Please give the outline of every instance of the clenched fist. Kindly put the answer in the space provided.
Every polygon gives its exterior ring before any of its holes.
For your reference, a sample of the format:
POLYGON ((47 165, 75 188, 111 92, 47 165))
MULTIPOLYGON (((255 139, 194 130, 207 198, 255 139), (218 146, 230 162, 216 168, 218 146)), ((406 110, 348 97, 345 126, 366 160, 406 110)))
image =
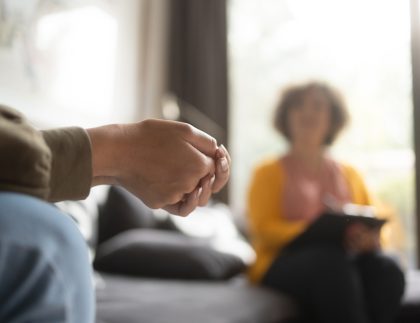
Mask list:
POLYGON ((215 139, 190 125, 184 123, 151 119, 132 124, 109 125, 87 130, 92 143, 93 185, 104 184, 119 184, 137 196, 151 208, 163 208, 174 214, 185 216, 194 210, 196 206, 206 204, 212 193, 220 190, 226 183, 229 177, 231 160, 227 150, 222 146, 218 147, 215 139))

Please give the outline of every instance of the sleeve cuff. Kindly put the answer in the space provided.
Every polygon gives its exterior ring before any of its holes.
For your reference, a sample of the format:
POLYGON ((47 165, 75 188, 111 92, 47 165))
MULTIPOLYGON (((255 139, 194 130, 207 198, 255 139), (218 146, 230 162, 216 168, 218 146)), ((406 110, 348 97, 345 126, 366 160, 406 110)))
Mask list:
POLYGON ((52 153, 52 161, 50 181, 50 194, 47 200, 54 202, 64 200, 78 200, 86 198, 89 194, 92 180, 92 166, 91 145, 89 137, 87 133, 84 129, 76 127, 69 127, 42 131, 43 136, 52 153))

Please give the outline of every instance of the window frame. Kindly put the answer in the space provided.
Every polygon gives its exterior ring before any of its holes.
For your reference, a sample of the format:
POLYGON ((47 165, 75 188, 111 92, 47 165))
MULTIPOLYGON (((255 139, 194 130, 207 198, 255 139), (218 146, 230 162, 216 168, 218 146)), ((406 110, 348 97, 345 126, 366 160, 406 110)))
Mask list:
POLYGON ((420 11, 419 0, 410 0, 411 32, 411 52, 412 74, 412 88, 413 110, 413 128, 414 144, 413 142, 415 157, 415 198, 416 204, 415 221, 416 251, 417 261, 416 259, 417 268, 420 268, 420 188, 420 112, 420 11))

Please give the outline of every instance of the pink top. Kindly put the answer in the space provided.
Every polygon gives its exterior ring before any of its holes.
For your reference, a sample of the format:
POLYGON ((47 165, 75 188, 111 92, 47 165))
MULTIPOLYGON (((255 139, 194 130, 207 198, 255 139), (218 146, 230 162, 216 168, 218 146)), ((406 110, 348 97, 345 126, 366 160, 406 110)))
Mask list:
POLYGON ((306 220, 311 221, 317 218, 326 208, 326 203, 333 203, 338 205, 342 205, 351 201, 349 189, 339 164, 331 159, 326 157, 322 161, 318 174, 314 175, 309 172, 298 158, 290 155, 287 155, 280 160, 284 168, 286 176, 284 194, 282 198, 283 205, 286 217, 291 220, 306 220))

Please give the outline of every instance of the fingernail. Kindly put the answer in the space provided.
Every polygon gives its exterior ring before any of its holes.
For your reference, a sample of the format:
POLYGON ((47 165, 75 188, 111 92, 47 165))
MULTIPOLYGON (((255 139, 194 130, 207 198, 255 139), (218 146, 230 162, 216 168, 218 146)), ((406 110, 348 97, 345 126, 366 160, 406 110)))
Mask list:
POLYGON ((198 198, 201 194, 203 189, 201 188, 203 187, 199 187, 199 188, 196 193, 196 198, 198 198))
POLYGON ((216 158, 219 158, 217 159, 224 157, 225 157, 223 150, 219 147, 218 148, 216 152, 216 158))
POLYGON ((211 186, 214 184, 216 177, 214 174, 211 178, 210 183, 211 186))
POLYGON ((228 171, 229 167, 229 165, 226 158, 221 158, 219 161, 219 163, 223 171, 224 172, 228 171))

